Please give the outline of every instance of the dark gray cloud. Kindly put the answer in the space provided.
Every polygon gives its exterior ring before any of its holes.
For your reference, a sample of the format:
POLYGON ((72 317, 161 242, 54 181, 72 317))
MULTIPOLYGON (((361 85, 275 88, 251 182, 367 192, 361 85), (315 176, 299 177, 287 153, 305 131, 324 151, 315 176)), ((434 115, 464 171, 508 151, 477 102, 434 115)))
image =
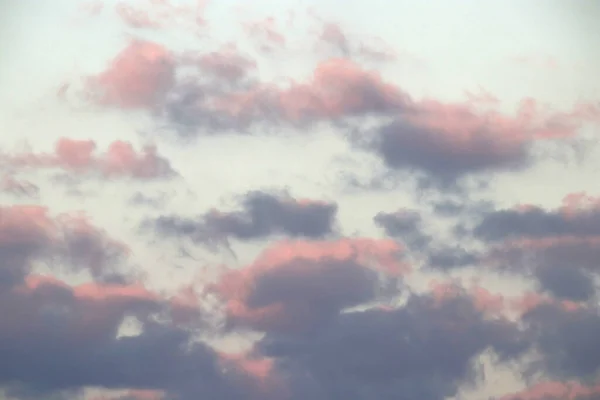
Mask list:
POLYGON ((492 348, 499 354, 501 359, 511 359, 527 348, 528 344, 523 335, 509 322, 500 320, 486 320, 473 306, 470 300, 462 298, 440 303, 431 298, 413 296, 404 307, 393 310, 372 309, 365 311, 340 314, 331 325, 316 334, 296 339, 268 336, 261 341, 261 347, 266 354, 277 358, 283 370, 294 371, 295 385, 314 388, 311 398, 324 399, 344 398, 351 399, 443 399, 456 394, 457 389, 462 383, 477 381, 478 377, 472 363, 473 358, 488 348, 492 348))
POLYGON ((567 310, 555 305, 543 305, 536 308, 524 316, 524 320, 527 324, 541 354, 541 362, 534 364, 537 373, 542 370, 556 378, 574 378, 581 379, 590 378, 600 372, 600 317, 596 308, 573 310, 567 310))
MULTIPOLYGON (((311 332, 321 328, 332 320, 344 309, 362 305, 374 301, 380 301, 400 293, 399 280, 390 278, 384 279, 375 271, 353 260, 337 260, 324 258, 320 261, 297 259, 276 268, 271 268, 253 278, 248 284, 250 288, 247 296, 240 298, 238 294, 225 291, 221 294, 225 300, 231 303, 238 301, 247 307, 247 312, 228 316, 231 326, 248 327, 261 331, 293 334, 311 332), (276 311, 270 313, 266 311, 275 307, 276 311)), ((240 275, 231 277, 235 280, 240 275)))
POLYGON ((271 194, 258 191, 246 193, 241 202, 242 211, 230 212, 210 212, 195 219, 189 219, 176 216, 162 216, 156 219, 154 224, 158 233, 165 236, 181 236, 188 237, 197 242, 211 242, 234 238, 242 240, 248 240, 265 238, 274 235, 285 235, 293 237, 301 237, 320 238, 333 233, 337 209, 337 205, 331 203, 317 202, 299 202, 286 194, 271 194))
MULTIPOLYGON (((491 132, 486 132, 485 128, 467 140, 460 138, 454 138, 452 134, 436 128, 424 125, 412 123, 407 119, 399 119, 378 129, 374 135, 374 140, 362 144, 382 159, 386 166, 394 170, 407 170, 416 172, 427 177, 431 184, 439 185, 450 187, 455 185, 460 178, 472 174, 486 172, 493 170, 506 170, 522 168, 529 163, 529 152, 525 142, 518 145, 507 147, 491 132)), ((435 114, 430 117, 435 119, 435 114)))
POLYGON ((429 251, 427 264, 432 268, 449 269, 470 266, 476 263, 480 260, 480 256, 477 252, 470 251, 460 247, 442 247, 444 248, 433 249, 429 251))
POLYGON ((600 244, 595 238, 600 232, 600 214, 595 210, 578 210, 573 213, 567 213, 563 210, 555 210, 549 211, 537 208, 525 210, 499 210, 484 213, 480 221, 473 229, 473 236, 493 244, 489 253, 491 260, 500 265, 501 269, 517 274, 531 275, 537 282, 541 289, 559 298, 577 301, 586 301, 594 297, 596 290, 594 280, 599 268, 600 244))
POLYGON ((577 129, 588 116, 574 110, 571 115, 543 111, 533 99, 524 99, 515 115, 504 114, 495 109, 482 109, 477 102, 445 103, 434 100, 410 100, 394 115, 394 119, 350 137, 357 146, 377 156, 389 170, 414 173, 422 187, 434 186, 445 191, 455 191, 467 182, 477 178, 482 186, 489 182, 480 180, 491 172, 519 171, 530 166, 539 158, 537 150, 542 149, 547 150, 546 156, 570 155, 577 146, 573 145, 577 129), (556 143, 557 138, 563 138, 557 147, 548 146, 538 147, 536 143, 556 143))
POLYGON ((512 237, 543 237, 568 235, 581 236, 600 235, 600 211, 590 211, 580 212, 570 217, 556 211, 548 211, 536 208, 527 211, 505 210, 496 211, 486 214, 473 233, 479 238, 490 241, 506 239, 512 237))
POLYGON ((126 245, 113 239, 104 231, 90 224, 88 220, 80 216, 63 215, 53 219, 42 206, 14 206, 0 209, 0 281, 0 293, 24 282, 24 278, 30 273, 34 262, 42 263, 54 271, 65 273, 87 272, 98 282, 124 283, 130 279, 124 266, 129 251, 126 245))
POLYGON ((537 280, 542 289, 546 290, 556 297, 562 299, 577 301, 586 301, 593 297, 595 293, 595 287, 592 275, 587 271, 566 265, 549 264, 536 269, 534 273, 537 280))
POLYGON ((158 324, 148 317, 165 307, 159 300, 124 287, 97 287, 101 297, 88 287, 72 288, 48 281, 26 290, 15 290, 3 293, 0 307, 3 317, 0 323, 0 385, 6 385, 15 393, 32 398, 41 398, 52 392, 73 391, 86 387, 97 387, 111 389, 135 388, 167 390, 180 399, 191 399, 199 396, 218 399, 243 398, 220 371, 216 353, 204 344, 192 342, 191 333, 171 325, 158 324), (136 336, 115 336, 124 316, 135 316, 143 322, 143 332, 136 336))
POLYGON ((393 237, 400 238, 408 245, 416 250, 422 250, 428 247, 433 238, 423 232, 423 220, 419 212, 412 210, 401 210, 391 213, 380 212, 374 217, 374 221, 378 226, 382 227, 387 235, 393 237))
POLYGON ((582 240, 569 240, 559 239, 536 245, 535 243, 518 246, 509 245, 494 247, 488 252, 488 260, 494 263, 499 270, 522 276, 533 277, 541 289, 559 298, 577 301, 587 301, 594 297, 596 289, 595 280, 600 269, 600 247, 597 242, 582 240))
POLYGON ((420 213, 413 210, 401 210, 391 213, 380 212, 374 218, 376 225, 382 227, 387 235, 396 238, 400 239, 409 246, 413 254, 419 254, 425 256, 427 267, 442 269, 449 269, 469 266, 475 264, 479 259, 479 254, 457 245, 453 247, 435 244, 432 236, 425 233, 423 228, 424 222, 420 213))
MULTIPOLYGON (((220 369, 218 354, 204 344, 192 342, 190 333, 175 327, 158 324, 147 319, 148 313, 158 305, 152 301, 127 299, 119 303, 99 305, 78 300, 65 288, 47 287, 38 289, 37 293, 16 299, 21 308, 6 314, 11 320, 13 328, 38 328, 24 330, 17 338, 10 336, 10 330, 0 329, 0 349, 7 357, 0 364, 0 383, 8 384, 12 392, 33 398, 57 391, 75 391, 81 387, 128 388, 165 390, 171 398, 185 400, 201 397, 216 399, 242 399, 255 398, 241 375, 228 375, 220 369), (126 313, 133 313, 144 321, 144 331, 138 336, 114 338, 115 328, 126 313), (26 310, 29 317, 25 322, 15 318, 26 310)), ((385 311, 377 309, 340 315, 322 329, 305 336, 268 336, 260 342, 259 350, 275 360, 277 371, 285 379, 286 391, 295 399, 305 398, 328 399, 344 396, 351 399, 384 398, 420 398, 436 400, 455 394, 460 385, 480 379, 471 360, 491 346, 503 360, 511 360, 521 354, 528 346, 527 338, 514 325, 502 320, 487 321, 473 306, 470 300, 462 298, 440 303, 424 297, 413 297, 401 309, 385 311)))

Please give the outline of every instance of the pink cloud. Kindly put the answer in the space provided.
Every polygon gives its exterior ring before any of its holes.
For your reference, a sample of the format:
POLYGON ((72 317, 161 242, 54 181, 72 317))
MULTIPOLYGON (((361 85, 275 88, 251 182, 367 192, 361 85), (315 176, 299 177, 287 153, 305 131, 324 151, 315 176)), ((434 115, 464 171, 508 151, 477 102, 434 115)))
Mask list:
POLYGON ((282 242, 266 250, 251 264, 239 270, 226 272, 215 286, 216 291, 225 302, 226 312, 231 321, 261 330, 273 330, 288 331, 302 330, 324 318, 331 312, 339 312, 340 308, 352 306, 371 300, 373 285, 377 285, 369 271, 383 274, 389 278, 396 278, 410 272, 410 266, 402 261, 403 249, 397 242, 386 240, 351 238, 334 241, 304 241, 282 242), (279 293, 275 282, 289 288, 285 297, 282 292, 275 296, 271 290, 279 293), (308 291, 300 298, 295 298, 296 284, 308 291), (258 302, 262 305, 252 305, 259 298, 269 299, 258 302), (318 304, 321 297, 323 302, 318 304))
POLYGON ((456 282, 449 281, 444 283, 433 279, 430 283, 431 294, 436 301, 442 303, 450 299, 465 296, 469 297, 473 302, 474 307, 481 312, 490 315, 502 315, 506 310, 506 300, 503 295, 490 292, 489 290, 478 285, 474 285, 465 289, 456 282))
POLYGON ((57 142, 53 153, 26 153, 8 157, 10 164, 20 167, 39 168, 58 168, 75 172, 96 172, 107 178, 114 177, 128 177, 142 179, 149 179, 170 176, 174 173, 168 161, 158 154, 155 146, 146 146, 142 152, 137 152, 131 143, 120 141, 115 141, 110 144, 106 152, 98 155, 94 154, 96 149, 96 143, 91 140, 82 140, 62 138, 57 142))
POLYGON ((510 300, 510 306, 512 310, 518 313, 518 315, 523 315, 543 305, 553 305, 564 311, 576 311, 585 306, 578 302, 567 300, 558 300, 548 296, 533 292, 528 292, 520 296, 519 296, 510 300))
POLYGON ((503 396, 498 400, 581 400, 595 398, 600 395, 600 384, 587 385, 574 381, 559 382, 557 381, 546 381, 535 385, 518 392, 503 396))
POLYGON ((36 259, 43 259, 49 258, 63 261, 62 265, 65 271, 74 271, 87 270, 95 277, 100 277, 115 272, 114 269, 119 266, 118 260, 128 255, 129 249, 125 244, 110 237, 106 232, 92 224, 86 216, 79 214, 61 214, 57 216, 52 216, 46 207, 31 205, 18 205, 7 207, 0 207, 0 247, 7 250, 7 257, 12 254, 11 249, 15 249, 14 254, 20 256, 19 263, 15 262, 11 267, 21 269, 21 275, 26 275, 29 271, 29 261, 36 259))
POLYGON ((79 299, 84 300, 101 303, 105 303, 136 300, 153 302, 159 300, 158 296, 149 291, 144 287, 139 284, 125 285, 88 283, 75 286, 71 286, 64 282, 50 276, 32 275, 26 276, 25 286, 19 289, 20 291, 29 292, 35 291, 46 285, 69 289, 75 297, 79 299))
POLYGON ((162 102, 166 93, 172 86, 174 82, 175 65, 173 57, 169 51, 159 44, 147 41, 134 40, 111 61, 109 66, 104 72, 97 76, 89 79, 89 89, 91 98, 101 104, 110 105, 126 108, 143 108, 152 107, 162 102))
POLYGON ((344 59, 331 59, 321 63, 316 67, 310 80, 305 83, 292 82, 287 88, 264 85, 245 92, 234 92, 213 100, 211 109, 228 115, 233 118, 250 119, 261 117, 261 113, 268 109, 281 119, 293 122, 334 118, 363 114, 368 112, 399 111, 409 103, 409 97, 392 84, 386 83, 377 73, 365 70, 350 60, 344 59))
POLYGON ((3 245, 43 245, 52 242, 58 233, 56 224, 50 216, 46 207, 33 205, 14 205, 16 206, 0 207, 0 243, 3 245))

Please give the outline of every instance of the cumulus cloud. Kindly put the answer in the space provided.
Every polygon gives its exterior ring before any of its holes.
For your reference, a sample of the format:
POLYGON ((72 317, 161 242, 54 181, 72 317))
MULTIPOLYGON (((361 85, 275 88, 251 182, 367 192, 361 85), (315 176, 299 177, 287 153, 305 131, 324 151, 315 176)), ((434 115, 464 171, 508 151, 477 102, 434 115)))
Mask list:
POLYGON ((170 326, 160 325, 148 318, 151 312, 159 310, 160 300, 141 287, 84 285, 74 288, 51 279, 31 277, 2 296, 7 300, 2 302, 3 321, 0 325, 0 347, 5 355, 0 370, 0 381, 17 394, 38 397, 47 393, 91 387, 153 389, 158 388, 206 395, 217 399, 232 393, 223 381, 216 364, 217 356, 212 350, 200 344, 191 345, 189 332, 170 326), (145 322, 143 332, 136 336, 115 337, 124 315, 133 315, 145 322))
POLYGON ((503 358, 510 359, 526 348, 526 342, 511 323, 501 320, 487 321, 466 297, 436 303, 431 297, 413 296, 402 308, 386 310, 375 309, 338 315, 331 325, 315 335, 292 339, 267 336, 260 343, 266 354, 286 360, 285 366, 296 373, 296 385, 316 388, 312 398, 324 399, 341 397, 356 399, 373 397, 386 399, 399 398, 414 398, 443 399, 456 394, 458 383, 473 379, 476 374, 470 361, 472 357, 490 346, 503 358))
POLYGON ((600 366, 598 361, 597 334, 600 328, 600 319, 596 310, 582 307, 565 309, 552 304, 543 304, 526 314, 524 318, 536 340, 538 350, 542 361, 538 367, 546 370, 551 376, 565 379, 585 377, 590 377, 597 373, 600 366))
POLYGON ((167 92, 172 86, 174 82, 175 66, 173 57, 170 51, 159 44, 153 42, 140 40, 133 40, 113 59, 105 71, 98 75, 89 78, 87 90, 89 98, 103 105, 127 108, 135 108, 154 107, 159 105, 163 102, 167 92))
POLYGON ((492 171, 518 170, 530 165, 534 160, 532 149, 533 144, 539 141, 557 140, 575 137, 578 128, 586 121, 595 119, 581 113, 577 107, 569 113, 549 112, 544 110, 531 98, 522 101, 514 117, 492 109, 483 109, 469 102, 462 104, 444 103, 432 100, 412 102, 412 106, 398 118, 367 134, 361 133, 356 139, 360 145, 370 149, 390 168, 396 170, 406 170, 424 174, 435 182, 448 184, 454 183, 463 176, 492 171))
POLYGON ((392 241, 367 239, 340 239, 342 240, 309 242, 305 241, 283 242, 266 250, 251 264, 241 269, 228 272, 215 284, 215 290, 225 302, 226 312, 231 324, 245 326, 262 331, 304 332, 326 322, 344 309, 371 302, 398 293, 398 277, 410 271, 410 266, 403 261, 403 248, 392 241))

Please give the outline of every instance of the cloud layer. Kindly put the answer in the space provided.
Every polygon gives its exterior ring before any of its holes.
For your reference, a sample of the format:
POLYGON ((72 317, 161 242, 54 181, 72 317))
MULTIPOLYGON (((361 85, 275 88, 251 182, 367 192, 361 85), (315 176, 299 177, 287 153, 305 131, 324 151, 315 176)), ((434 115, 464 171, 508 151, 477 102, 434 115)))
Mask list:
MULTIPOLYGON (((461 41, 458 32, 442 34, 432 27, 422 34, 410 20, 431 21, 425 5, 394 5, 389 12, 399 18, 389 30, 349 7, 330 16, 326 6, 305 9, 283 2, 280 8, 201 1, 142 0, 86 3, 80 7, 58 5, 52 17, 70 39, 45 74, 50 92, 32 77, 6 105, 7 134, 0 139, 0 397, 8 399, 113 400, 260 400, 407 399, 590 400, 600 398, 600 318, 598 304, 600 244, 600 198, 595 191, 595 137, 600 119, 600 102, 583 89, 572 95, 558 83, 572 59, 523 52, 520 43, 496 42, 513 31, 479 35, 487 46, 474 51, 475 34, 449 59, 445 50, 429 42, 461 41), (535 86, 535 77, 519 78, 507 72, 516 65, 555 77, 559 98, 535 86), (488 67, 484 74, 469 62, 451 63, 468 53, 488 67), (81 66, 61 80, 50 69, 67 70, 73 56, 81 66), (37 109, 26 93, 50 93, 37 109), (96 41, 98 27, 121 35, 96 41)), ((26 50, 9 57, 15 71, 31 69, 26 50)), ((451 10, 453 25, 470 29, 481 24, 457 19, 451 10)), ((48 49, 19 43, 37 54, 48 49)), ((457 5, 466 15, 484 12, 457 5)), ((522 30, 523 42, 533 33, 522 30)))

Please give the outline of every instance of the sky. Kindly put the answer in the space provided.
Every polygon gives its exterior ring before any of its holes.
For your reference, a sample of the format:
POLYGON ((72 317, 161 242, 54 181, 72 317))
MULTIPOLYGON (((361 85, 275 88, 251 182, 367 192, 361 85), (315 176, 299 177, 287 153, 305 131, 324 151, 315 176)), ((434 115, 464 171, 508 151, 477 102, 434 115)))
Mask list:
POLYGON ((7 400, 339 400, 592 400, 600 398, 600 196, 598 191, 600 114, 600 51, 599 6, 593 2, 490 0, 416 1, 264 0, 182 0, 56 1, 0 0, 0 399, 7 400))

